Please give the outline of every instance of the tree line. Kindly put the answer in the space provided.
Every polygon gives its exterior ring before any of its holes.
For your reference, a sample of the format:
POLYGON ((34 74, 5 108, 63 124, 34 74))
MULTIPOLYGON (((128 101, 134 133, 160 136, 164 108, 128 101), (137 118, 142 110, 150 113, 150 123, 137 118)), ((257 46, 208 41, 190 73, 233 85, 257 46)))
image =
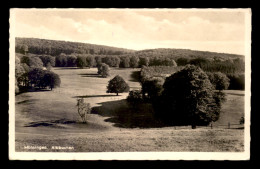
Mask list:
POLYGON ((44 66, 45 67, 50 66, 55 67, 53 66, 60 67, 77 67, 81 68, 88 67, 97 67, 101 64, 104 63, 108 65, 109 67, 130 68, 140 68, 143 66, 177 66, 176 62, 172 59, 164 57, 140 57, 133 55, 122 55, 118 56, 110 55, 93 55, 79 54, 75 54, 67 55, 63 53, 59 55, 54 57, 55 56, 47 55, 42 55, 28 54, 21 56, 21 60, 28 65, 39 64, 44 66))

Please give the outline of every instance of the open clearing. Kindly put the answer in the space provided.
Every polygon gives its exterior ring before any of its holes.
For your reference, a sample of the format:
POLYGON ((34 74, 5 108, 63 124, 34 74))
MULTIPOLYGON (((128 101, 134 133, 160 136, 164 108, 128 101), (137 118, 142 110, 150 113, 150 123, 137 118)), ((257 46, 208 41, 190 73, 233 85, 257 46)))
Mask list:
MULTIPOLYGON (((97 74, 97 68, 86 69, 66 68, 54 68, 54 72, 60 75, 61 81, 61 87, 50 91, 43 91, 23 93, 15 97, 15 131, 16 151, 62 151, 85 152, 98 152, 151 151, 188 151, 217 152, 244 151, 244 130, 238 129, 212 128, 200 128, 193 130, 188 127, 179 128, 171 127, 163 127, 159 122, 154 120, 151 114, 146 113, 151 110, 151 105, 146 105, 141 109, 136 110, 139 113, 132 113, 127 111, 128 105, 125 100, 127 93, 119 94, 120 96, 106 93, 106 87, 109 80, 118 74, 124 78, 129 85, 131 89, 140 89, 140 85, 133 75, 138 69, 111 69, 111 76, 108 78, 100 78, 97 74), (75 123, 79 120, 77 113, 76 98, 84 98, 85 102, 90 103, 93 108, 93 113, 88 115, 88 124, 75 123), (74 150, 52 150, 50 146, 73 146, 74 150), (47 150, 24 149, 25 146, 47 146, 47 150)), ((238 124, 241 116, 244 116, 244 91, 225 91, 227 95, 227 100, 222 109, 223 113, 219 120, 213 125, 225 125, 229 122, 232 124, 238 124)))

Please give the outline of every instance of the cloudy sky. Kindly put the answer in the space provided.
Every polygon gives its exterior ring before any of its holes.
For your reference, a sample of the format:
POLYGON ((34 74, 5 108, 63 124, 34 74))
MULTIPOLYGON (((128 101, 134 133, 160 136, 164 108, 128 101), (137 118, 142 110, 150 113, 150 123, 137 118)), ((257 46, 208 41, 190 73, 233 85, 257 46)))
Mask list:
POLYGON ((195 11, 187 10, 174 10, 170 9, 164 10, 78 10, 25 10, 15 10, 15 37, 29 37, 47 39, 73 41, 119 47, 139 50, 153 48, 183 48, 199 50, 239 54, 244 54, 245 28, 245 12, 239 11, 207 11, 199 10, 195 11))

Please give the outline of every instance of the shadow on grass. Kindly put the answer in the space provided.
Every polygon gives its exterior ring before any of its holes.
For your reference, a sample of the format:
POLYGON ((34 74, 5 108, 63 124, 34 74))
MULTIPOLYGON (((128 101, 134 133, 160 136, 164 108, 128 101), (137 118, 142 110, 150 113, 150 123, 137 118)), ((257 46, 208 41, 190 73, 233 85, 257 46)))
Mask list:
POLYGON ((100 97, 114 97, 112 96, 116 97, 121 96, 121 95, 116 96, 118 95, 87 95, 83 96, 75 96, 71 98, 87 98, 100 97))
POLYGON ((229 95, 241 96, 245 96, 245 94, 233 93, 225 93, 229 95))
POLYGON ((82 68, 74 67, 54 67, 55 70, 60 70, 73 69, 80 69, 82 68))
POLYGON ((27 125, 23 126, 26 127, 32 127, 47 126, 54 126, 58 124, 73 124, 77 122, 75 121, 73 121, 64 119, 60 119, 60 120, 44 121, 32 122, 27 125))
POLYGON ((51 90, 50 89, 46 89, 32 88, 20 88, 18 93, 15 94, 15 96, 17 96, 23 93, 30 92, 50 92, 51 90))
POLYGON ((130 76, 132 78, 128 81, 136 82, 140 82, 140 71, 133 71, 130 76))
POLYGON ((84 73, 82 74, 77 74, 82 76, 80 77, 90 77, 99 78, 103 78, 103 77, 96 73, 84 73))
POLYGON ((90 76, 99 76, 99 74, 95 73, 82 73, 77 75, 90 76))
POLYGON ((26 100, 18 102, 16 103, 19 104, 30 104, 34 102, 34 101, 38 99, 29 99, 31 100, 26 100))
POLYGON ((169 125, 167 125, 155 118, 153 110, 152 105, 147 103, 141 103, 137 105, 131 105, 125 100, 121 100, 117 101, 112 101, 100 103, 98 103, 102 106, 94 107, 92 109, 92 114, 96 114, 100 115, 104 117, 110 117, 104 121, 114 123, 115 128, 116 127, 127 128, 152 128, 165 127, 169 125))

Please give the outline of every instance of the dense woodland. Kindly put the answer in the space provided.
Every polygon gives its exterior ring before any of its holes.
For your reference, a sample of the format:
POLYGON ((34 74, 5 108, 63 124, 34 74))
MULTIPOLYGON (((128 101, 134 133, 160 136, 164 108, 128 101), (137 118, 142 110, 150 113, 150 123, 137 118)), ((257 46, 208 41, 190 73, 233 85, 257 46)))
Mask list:
POLYGON ((62 41, 50 40, 31 38, 16 38, 15 41, 15 48, 16 52, 20 53, 24 53, 26 49, 27 54, 28 53, 36 54, 40 55, 44 54, 48 55, 57 56, 63 53, 67 55, 74 54, 72 53, 82 54, 86 54, 113 55, 117 55, 134 52, 131 50, 119 48, 106 46, 89 44, 85 43, 73 42, 62 41))

